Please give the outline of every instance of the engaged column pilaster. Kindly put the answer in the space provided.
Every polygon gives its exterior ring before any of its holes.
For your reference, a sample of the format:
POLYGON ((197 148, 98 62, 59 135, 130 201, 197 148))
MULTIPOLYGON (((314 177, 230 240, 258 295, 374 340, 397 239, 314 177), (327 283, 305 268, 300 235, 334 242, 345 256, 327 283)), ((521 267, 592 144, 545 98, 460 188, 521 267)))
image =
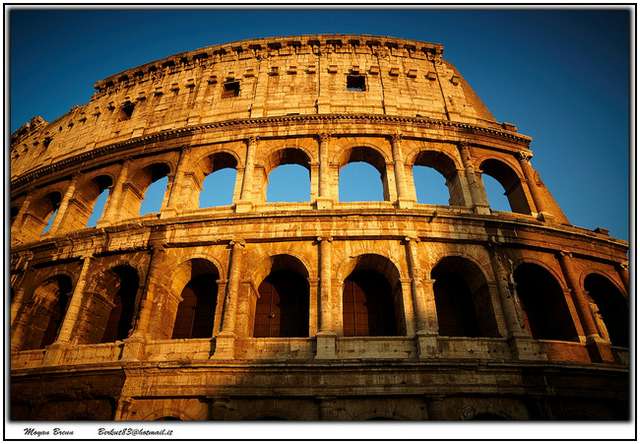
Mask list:
POLYGON ((328 209, 333 207, 333 200, 331 196, 330 184, 331 180, 330 176, 329 153, 329 146, 331 139, 331 134, 323 133, 318 136, 319 162, 319 179, 318 196, 316 200, 316 209, 328 209))
POLYGON ((258 141, 258 137, 252 136, 246 140, 247 151, 243 176, 240 200, 235 205, 236 212, 247 212, 252 210, 253 206, 253 185, 255 157, 258 141))
POLYGON ((573 265, 571 253, 562 251, 557 255, 564 275, 569 287, 584 331, 586 336, 587 346, 591 359, 595 362, 614 362, 615 359, 611 350, 611 344, 599 335, 587 297, 580 284, 573 265))
POLYGON ((216 339, 215 352, 213 357, 217 359, 233 359, 235 355, 235 340, 236 336, 235 329, 239 292, 243 250, 244 246, 244 241, 240 240, 234 240, 229 242, 230 250, 230 255, 228 275, 229 277, 226 295, 224 303, 222 324, 220 333, 216 339))
POLYGON ((401 148, 402 134, 394 134, 391 138, 391 143, 394 166, 394 172, 398 197, 397 198, 397 206, 400 208, 411 208, 415 202, 410 198, 406 181, 404 159, 401 148))

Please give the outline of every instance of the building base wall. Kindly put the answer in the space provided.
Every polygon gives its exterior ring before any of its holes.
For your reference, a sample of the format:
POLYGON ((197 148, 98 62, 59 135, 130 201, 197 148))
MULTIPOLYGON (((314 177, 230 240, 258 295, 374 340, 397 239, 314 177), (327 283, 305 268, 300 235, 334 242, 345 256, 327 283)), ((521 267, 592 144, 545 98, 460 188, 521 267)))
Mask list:
POLYGON ((579 365, 510 365, 476 363, 450 364, 442 362, 419 363, 377 362, 326 364, 288 364, 222 363, 215 365, 207 362, 184 365, 176 364, 128 363, 117 369, 92 370, 62 367, 48 370, 14 372, 11 385, 11 420, 93 420, 148 421, 164 419, 195 420, 299 420, 303 421, 430 420, 590 420, 597 419, 624 420, 629 418, 628 372, 618 367, 587 368, 579 365))

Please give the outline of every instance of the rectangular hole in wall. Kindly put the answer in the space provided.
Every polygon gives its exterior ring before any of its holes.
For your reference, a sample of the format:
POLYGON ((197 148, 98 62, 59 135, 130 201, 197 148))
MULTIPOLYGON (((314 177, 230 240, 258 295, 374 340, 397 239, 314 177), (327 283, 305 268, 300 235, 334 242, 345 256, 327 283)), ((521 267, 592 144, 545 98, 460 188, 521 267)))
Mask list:
POLYGON ((238 81, 228 81, 230 82, 226 82, 223 84, 223 88, 222 97, 224 98, 235 97, 239 96, 240 90, 240 82, 238 81))
POLYGON ((347 90, 357 92, 366 91, 365 76, 361 75, 347 75, 347 90))

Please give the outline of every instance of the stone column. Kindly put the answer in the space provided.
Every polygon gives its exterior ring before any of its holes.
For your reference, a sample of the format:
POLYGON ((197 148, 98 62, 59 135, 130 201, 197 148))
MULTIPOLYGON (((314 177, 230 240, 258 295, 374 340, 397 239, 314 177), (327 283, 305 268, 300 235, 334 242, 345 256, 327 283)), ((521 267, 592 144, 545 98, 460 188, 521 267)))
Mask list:
POLYGON ((316 276, 312 276, 307 280, 309 287, 309 309, 308 314, 309 318, 308 327, 308 336, 311 337, 316 336, 319 330, 319 294, 320 290, 319 285, 319 280, 316 276))
MULTIPOLYGON (((456 175, 460 188, 459 201, 461 205, 469 207, 473 207, 473 201, 471 193, 471 187, 469 183, 467 177, 465 168, 456 168, 456 175)), ((454 178, 450 180, 455 180, 454 178)))
POLYGON ((126 159, 123 163, 115 183, 112 188, 105 206, 102 218, 98 222, 96 226, 99 227, 119 221, 119 209, 120 203, 123 193, 124 184, 126 183, 129 169, 131 163, 131 159, 126 159))
MULTIPOLYGON (((426 300, 422 290, 422 278, 420 275, 420 266, 417 251, 417 243, 420 241, 416 238, 410 237, 406 237, 404 240, 409 272, 411 279, 411 288, 416 324, 416 334, 427 333, 429 330, 428 309, 426 304, 426 300)), ((434 333, 432 329, 430 333, 434 333)), ((435 332, 437 334, 437 329, 435 332)))
POLYGON ((32 203, 33 198, 33 194, 28 194, 25 198, 15 219, 11 227, 11 243, 20 243, 23 241, 23 237, 22 226, 24 222, 26 215, 29 211, 32 203))
POLYGON ((24 288, 20 288, 15 290, 14 291, 14 298, 11 304, 10 311, 11 309, 11 326, 13 326, 17 314, 24 302, 24 288))
POLYGON ((123 360, 139 360, 144 358, 144 346, 148 338, 151 316, 154 306, 155 289, 153 279, 163 272, 161 265, 165 256, 165 247, 161 242, 156 242, 151 245, 151 255, 141 298, 141 302, 138 316, 132 333, 130 337, 124 340, 126 345, 123 354, 123 360))
POLYGON ((244 245, 244 241, 240 240, 233 240, 228 243, 231 247, 229 265, 227 290, 224 302, 222 324, 220 334, 217 336, 214 357, 218 359, 233 359, 236 333, 236 319, 238 304, 243 251, 244 245))
POLYGON ((611 345, 599 335, 589 304, 588 298, 580 285, 579 280, 574 268, 571 253, 561 251, 558 256, 559 261, 565 278, 571 291, 573 301, 578 313, 587 341, 587 348, 591 357, 594 362, 614 362, 615 360, 611 350, 611 345))
POLYGON ((329 153, 329 145, 331 138, 330 134, 323 133, 319 135, 318 139, 319 159, 319 185, 318 196, 316 200, 316 209, 327 209, 332 207, 333 201, 330 188, 331 184, 329 153))
POLYGON ((310 192, 309 195, 309 202, 314 203, 312 202, 317 202, 318 198, 319 182, 319 176, 320 166, 319 162, 311 162, 309 165, 310 192))
POLYGON ((395 178, 394 167, 392 162, 386 162, 384 166, 384 172, 381 176, 383 188, 383 193, 384 201, 390 202, 392 203, 398 199, 397 194, 397 187, 395 183, 395 178))
POLYGON ((330 332, 334 331, 331 313, 331 284, 332 274, 331 243, 333 238, 324 236, 326 237, 318 237, 318 241, 320 258, 320 292, 319 296, 320 306, 320 332, 330 332))
POLYGON ((626 263, 621 263, 616 265, 616 268, 622 281, 624 286, 627 291, 628 294, 630 290, 629 285, 630 281, 630 277, 628 267, 628 262, 626 263))
POLYGON ((82 267, 70 300, 68 306, 56 343, 66 343, 71 341, 71 337, 77 322, 83 302, 83 295, 92 261, 92 255, 84 256, 82 267))
POLYGON ((535 179, 535 174, 529 160, 532 156, 531 154, 523 151, 520 151, 517 156, 527 184, 535 206, 535 211, 543 215, 544 219, 547 220, 553 219, 553 217, 546 208, 544 199, 540 192, 535 179))
POLYGON ((254 168, 258 137, 253 136, 246 140, 247 150, 240 199, 236 204, 236 212, 242 212, 251 211, 253 204, 253 186, 254 168))
POLYGON ((70 201, 73 197, 75 193, 77 182, 79 174, 74 175, 60 204, 54 221, 53 222, 49 231, 49 234, 54 234, 65 231, 61 228, 61 224, 64 219, 70 201))
POLYGON ((409 271, 411 278, 411 286, 412 290, 418 354, 419 359, 428 359, 438 356, 438 345, 437 341, 438 333, 438 327, 437 314, 433 284, 435 281, 424 276, 418 253, 418 246, 419 238, 415 237, 406 237, 404 240, 409 271))
POLYGON ((400 143, 403 135, 395 133, 391 138, 391 143, 394 166, 394 170, 397 192, 397 206, 400 208, 411 208, 414 202, 409 196, 405 175, 405 169, 404 158, 401 150, 400 143))
POLYGON ((182 192, 182 187, 184 186, 185 170, 191 149, 186 147, 181 150, 175 172, 172 178, 169 176, 167 187, 167 195, 166 204, 161 209, 161 218, 172 217, 176 216, 181 208, 186 209, 183 202, 181 202, 182 192))
POLYGON ((425 333, 417 332, 419 357, 425 359, 439 355, 437 340, 439 333, 439 329, 437 315, 437 310, 433 285, 436 281, 426 277, 421 281, 422 294, 424 301, 424 305, 426 312, 425 333))
POLYGON ((525 327, 525 323, 514 288, 510 288, 510 272, 505 269, 499 257, 498 245, 494 243, 489 243, 487 247, 494 275, 501 306, 507 329, 507 338, 515 358, 522 360, 547 360, 546 356, 537 343, 531 336, 530 332, 525 327))
POLYGON ((79 317, 83 302, 83 296, 88 274, 90 270, 92 255, 83 257, 83 264, 72 294, 62 323, 56 341, 48 347, 45 355, 43 364, 50 365, 55 365, 63 362, 65 350, 69 348, 69 343, 72 342, 72 337, 79 317))
MULTIPOLYGON (((416 320, 414 299, 413 292, 413 279, 409 278, 399 278, 397 286, 399 287, 402 303, 402 308, 405 327, 405 334, 409 337, 415 337, 417 329, 416 328, 417 321, 416 320)), ((393 292, 395 295, 396 291, 394 288, 393 292)))
POLYGON ((332 316, 332 270, 331 247, 332 238, 326 236, 317 238, 319 247, 320 265, 320 281, 319 304, 320 323, 319 330, 317 334, 317 344, 316 359, 332 359, 336 357, 336 334, 332 316))
POLYGON ((224 279, 219 279, 215 281, 217 285, 216 302, 216 306, 214 316, 214 326, 212 336, 214 337, 218 335, 221 331, 224 300, 226 289, 228 284, 228 280, 224 279))
POLYGON ((498 256, 497 245, 491 242, 487 245, 497 289, 500 299, 509 337, 518 337, 531 338, 530 334, 524 327, 525 323, 523 318, 517 307, 517 302, 512 292, 509 288, 509 284, 510 280, 508 274, 501 262, 498 256))
POLYGON ((9 266, 15 270, 21 268, 21 274, 10 283, 14 292, 10 307, 11 325, 12 326, 24 302, 24 296, 25 292, 23 286, 30 267, 31 260, 33 257, 33 253, 26 255, 20 255, 16 263, 9 266), (26 259, 22 259, 26 256, 26 259))
POLYGON ((465 171, 465 175, 470 189, 471 198, 473 205, 474 211, 479 214, 490 214, 489 205, 484 190, 482 182, 479 176, 476 172, 472 160, 468 144, 464 142, 458 144, 458 146, 465 171))
POLYGON ((137 338, 145 340, 147 339, 149 325, 153 308, 155 292, 153 288, 154 284, 153 279, 157 277, 162 271, 160 265, 165 257, 165 247, 160 243, 153 243, 151 246, 150 258, 142 294, 140 307, 133 333, 130 338, 137 338))

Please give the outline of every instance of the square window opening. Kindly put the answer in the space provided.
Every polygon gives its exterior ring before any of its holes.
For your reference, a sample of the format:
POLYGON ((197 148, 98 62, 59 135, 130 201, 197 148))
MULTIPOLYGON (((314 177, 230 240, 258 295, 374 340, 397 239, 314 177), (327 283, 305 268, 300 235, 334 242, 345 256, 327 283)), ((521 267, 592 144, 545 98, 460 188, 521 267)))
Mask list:
POLYGON ((347 91, 360 92, 366 91, 366 84, 364 75, 347 75, 347 91))
POLYGON ((240 93, 240 82, 238 81, 229 81, 231 82, 226 82, 223 84, 223 88, 222 97, 225 98, 234 97, 238 97, 240 93))
POLYGON ((120 120, 127 120, 131 119, 135 106, 132 102, 128 101, 127 101, 122 105, 120 115, 120 120))

